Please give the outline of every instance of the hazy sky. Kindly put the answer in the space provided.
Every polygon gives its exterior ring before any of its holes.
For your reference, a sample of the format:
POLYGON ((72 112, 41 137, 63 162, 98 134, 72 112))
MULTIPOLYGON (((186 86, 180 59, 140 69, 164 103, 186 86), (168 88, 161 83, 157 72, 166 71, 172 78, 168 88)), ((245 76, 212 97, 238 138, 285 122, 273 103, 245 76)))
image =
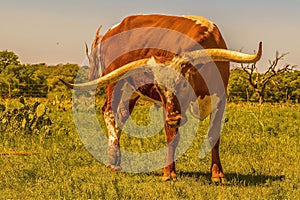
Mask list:
POLYGON ((250 1, 232 0, 221 1, 211 0, 107 0, 50 0, 1 0, 0 15, 1 22, 0 37, 0 50, 8 50, 13 51, 19 56, 22 63, 36 63, 45 62, 50 65, 62 63, 76 63, 81 65, 85 59, 84 41, 91 44, 96 30, 100 24, 104 25, 101 34, 128 15, 143 13, 160 13, 176 15, 198 15, 206 17, 216 23, 220 29, 228 47, 232 49, 250 53, 257 49, 259 41, 263 41, 264 49, 263 60, 257 65, 263 69, 267 64, 267 60, 274 58, 276 50, 283 53, 290 52, 283 63, 300 64, 300 0, 254 0, 250 1))

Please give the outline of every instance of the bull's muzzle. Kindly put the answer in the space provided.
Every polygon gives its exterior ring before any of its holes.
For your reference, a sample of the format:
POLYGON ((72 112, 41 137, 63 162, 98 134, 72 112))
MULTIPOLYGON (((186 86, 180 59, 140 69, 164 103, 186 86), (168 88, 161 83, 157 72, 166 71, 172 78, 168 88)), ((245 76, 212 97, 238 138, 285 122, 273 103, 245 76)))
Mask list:
POLYGON ((187 120, 185 115, 180 114, 176 113, 171 113, 167 115, 166 120, 167 125, 172 128, 178 128, 186 123, 187 120))

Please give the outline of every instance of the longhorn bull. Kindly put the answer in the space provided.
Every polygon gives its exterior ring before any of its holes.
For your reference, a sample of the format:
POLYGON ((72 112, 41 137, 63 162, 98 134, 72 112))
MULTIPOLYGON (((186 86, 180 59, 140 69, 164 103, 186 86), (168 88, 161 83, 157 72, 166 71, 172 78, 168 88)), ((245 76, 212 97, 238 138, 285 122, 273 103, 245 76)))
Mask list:
MULTIPOLYGON (((100 27, 97 32, 93 43, 90 55, 86 46, 86 52, 88 56, 90 65, 89 82, 81 84, 71 84, 61 80, 66 85, 71 88, 85 89, 94 88, 95 86, 106 87, 106 102, 102 109, 109 136, 109 147, 108 151, 109 157, 108 166, 115 170, 121 170, 121 153, 119 143, 121 129, 116 124, 115 113, 119 113, 120 121, 125 122, 128 118, 139 98, 143 96, 156 103, 160 103, 164 109, 165 126, 167 147, 167 160, 164 168, 163 181, 176 178, 174 155, 179 139, 178 127, 185 123, 186 119, 185 113, 191 102, 197 102, 198 110, 191 109, 193 113, 201 111, 198 117, 202 120, 212 114, 213 126, 209 130, 208 135, 220 135, 221 123, 225 107, 226 89, 229 77, 229 62, 248 63, 254 63, 260 59, 262 52, 262 46, 260 42, 257 54, 250 55, 235 51, 228 50, 219 30, 215 24, 205 18, 196 16, 181 16, 183 17, 160 15, 136 15, 127 17, 120 23, 107 31, 103 36, 99 35, 100 27), (130 106, 123 108, 123 113, 119 112, 122 103, 122 87, 125 83, 137 88, 135 93, 126 103, 130 106), (179 74, 187 80, 196 96, 191 97, 177 74, 179 74), (168 68, 176 72, 174 76, 162 72, 168 68), (143 66, 151 70, 130 72, 143 66), (168 80, 172 83, 167 86, 163 80, 168 80), (156 66, 160 66, 159 70, 155 70, 156 66)), ((212 148, 212 162, 211 166, 212 180, 217 183, 226 181, 219 156, 219 136, 211 142, 212 148)))

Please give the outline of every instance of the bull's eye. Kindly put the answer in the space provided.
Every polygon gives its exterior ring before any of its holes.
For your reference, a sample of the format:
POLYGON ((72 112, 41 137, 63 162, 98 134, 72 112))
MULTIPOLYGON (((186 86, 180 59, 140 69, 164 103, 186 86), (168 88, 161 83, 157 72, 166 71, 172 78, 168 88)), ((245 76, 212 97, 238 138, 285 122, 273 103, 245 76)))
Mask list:
POLYGON ((187 88, 187 83, 185 81, 183 84, 184 89, 186 86, 187 88))

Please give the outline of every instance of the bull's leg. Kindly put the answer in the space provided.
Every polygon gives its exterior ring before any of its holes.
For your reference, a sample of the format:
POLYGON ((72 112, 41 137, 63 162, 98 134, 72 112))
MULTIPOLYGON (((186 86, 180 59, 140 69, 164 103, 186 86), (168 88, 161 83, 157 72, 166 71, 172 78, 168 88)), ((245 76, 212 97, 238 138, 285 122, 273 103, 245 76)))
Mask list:
POLYGON ((107 86, 106 93, 107 94, 106 99, 105 105, 103 108, 103 114, 105 122, 108 132, 108 160, 107 167, 111 167, 112 171, 117 171, 121 170, 120 163, 121 165, 121 153, 120 149, 119 140, 121 132, 115 121, 114 114, 114 112, 112 108, 112 99, 113 95, 114 85, 107 86))
POLYGON ((210 128, 208 135, 211 139, 212 137, 211 143, 212 141, 214 145, 212 149, 212 159, 211 170, 212 176, 211 178, 213 182, 215 182, 219 183, 220 182, 225 184, 226 180, 221 163, 219 153, 220 133, 222 125, 222 121, 225 108, 226 100, 224 96, 218 105, 217 109, 212 112, 211 117, 211 122, 210 128))
POLYGON ((106 90, 106 100, 105 104, 103 108, 103 114, 105 122, 108 132, 108 161, 107 166, 111 168, 113 172, 121 170, 121 153, 119 141, 121 133, 121 130, 115 120, 115 113, 118 113, 119 120, 123 123, 127 120, 130 114, 133 110, 135 104, 139 98, 139 95, 134 95, 125 103, 129 105, 124 107, 124 101, 121 105, 121 97, 122 95, 120 85, 118 88, 113 85, 109 85, 106 90))
POLYGON ((133 110, 136 103, 140 97, 136 94, 134 94, 130 99, 124 102, 121 102, 118 110, 118 118, 119 120, 122 124, 123 125, 129 117, 133 110))
POLYGON ((225 183, 226 181, 226 179, 224 174, 223 171, 220 159, 219 152, 219 144, 220 140, 219 139, 213 148, 212 151, 212 161, 211 168, 212 178, 211 176, 212 182, 213 182, 220 183, 218 182, 225 183))
POLYGON ((121 165, 121 153, 119 143, 119 141, 121 130, 116 126, 114 118, 114 115, 112 111, 108 111, 104 113, 104 117, 108 132, 108 161, 107 166, 111 168, 113 171, 117 171, 121 170, 120 163, 121 165))
POLYGON ((178 128, 180 124, 180 121, 182 117, 179 103, 176 97, 173 92, 162 86, 156 86, 157 91, 160 96, 162 102, 162 106, 164 107, 165 129, 166 134, 167 150, 167 157, 162 180, 165 181, 172 179, 176 179, 175 162, 174 157, 176 148, 178 145, 178 141, 179 143, 180 136, 178 132, 178 128))
POLYGON ((166 134, 167 150, 167 155, 166 162, 163 175, 162 180, 165 181, 172 179, 176 179, 175 160, 174 161, 175 151, 177 146, 180 138, 180 136, 178 132, 178 128, 171 128, 166 122, 165 127, 166 134))

